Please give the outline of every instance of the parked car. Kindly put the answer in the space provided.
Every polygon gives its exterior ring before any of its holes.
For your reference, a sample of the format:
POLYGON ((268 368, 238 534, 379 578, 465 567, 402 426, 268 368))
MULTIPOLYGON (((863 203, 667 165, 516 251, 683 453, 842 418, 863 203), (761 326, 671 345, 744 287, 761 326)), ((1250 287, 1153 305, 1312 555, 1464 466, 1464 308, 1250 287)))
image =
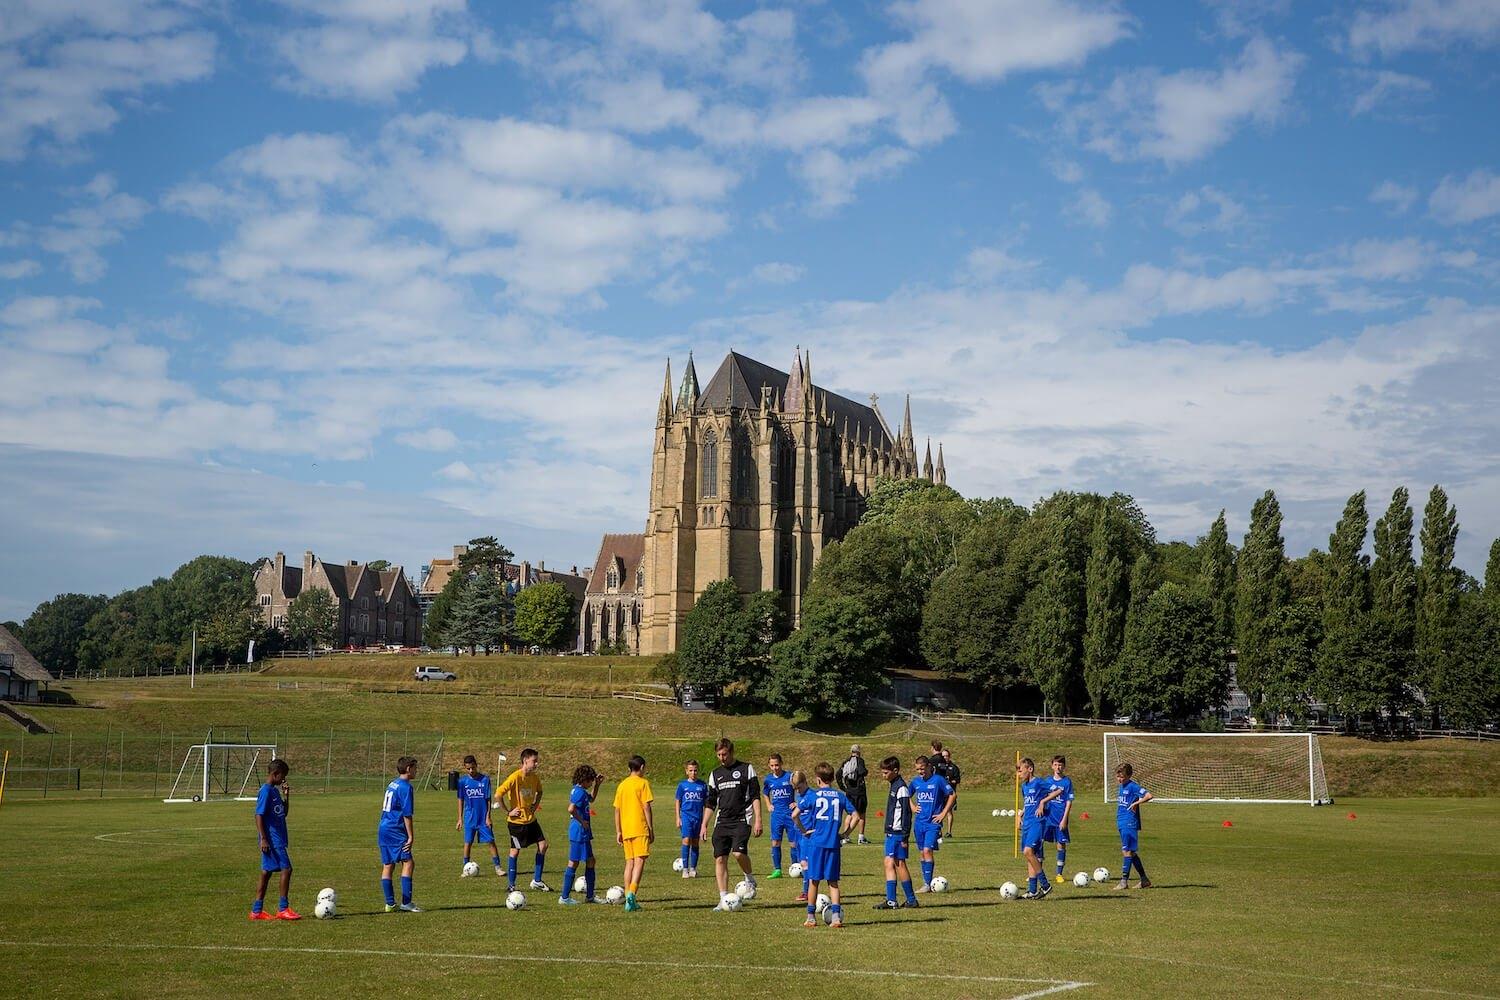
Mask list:
POLYGON ((429 681, 433 680, 446 681, 456 681, 456 674, 434 665, 423 665, 416 668, 414 679, 418 681, 429 681))

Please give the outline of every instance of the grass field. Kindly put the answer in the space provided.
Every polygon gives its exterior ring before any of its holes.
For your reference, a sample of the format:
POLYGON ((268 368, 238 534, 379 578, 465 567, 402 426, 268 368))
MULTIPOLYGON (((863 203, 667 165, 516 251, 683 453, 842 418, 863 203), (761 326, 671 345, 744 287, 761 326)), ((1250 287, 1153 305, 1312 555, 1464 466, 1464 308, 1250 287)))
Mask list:
MULTIPOLYGON (((1148 806, 1142 850, 1157 887, 1144 891, 1063 885, 1042 902, 1001 902, 994 887, 1025 872, 1011 857, 1010 821, 989 817, 999 798, 966 800, 957 837, 943 846, 938 867, 954 887, 917 910, 877 914, 869 906, 883 892, 878 846, 845 848, 846 929, 803 930, 793 881, 770 882, 741 914, 712 913, 713 880, 682 881, 669 871, 674 841, 658 843, 641 895, 646 911, 627 915, 618 907, 559 908, 553 895, 531 893, 525 911, 506 911, 499 877, 460 880, 450 797, 422 791, 417 804, 416 897, 427 913, 385 915, 381 910, 373 844, 376 795, 300 795, 292 809, 293 903, 309 914, 318 888, 330 884, 341 892, 338 920, 261 924, 244 921, 258 862, 248 803, 169 806, 139 799, 92 802, 6 801, 0 814, 7 850, 1 866, 0 951, 7 957, 0 995, 201 997, 210 995, 565 996, 701 997, 707 995, 909 994, 947 997, 1328 996, 1489 996, 1500 992, 1494 932, 1500 926, 1499 805, 1493 800, 1345 800, 1335 808, 1148 806)), ((1110 809, 1082 803, 1068 871, 1120 865, 1110 809)), ((620 881, 618 848, 600 844, 601 887, 620 881)), ((554 836, 562 832, 555 801, 541 814, 554 836)), ((767 870, 766 840, 751 848, 759 871, 767 870)), ((657 792, 665 794, 676 775, 656 773, 657 792)), ((548 875, 556 887, 561 863, 555 848, 548 875)))

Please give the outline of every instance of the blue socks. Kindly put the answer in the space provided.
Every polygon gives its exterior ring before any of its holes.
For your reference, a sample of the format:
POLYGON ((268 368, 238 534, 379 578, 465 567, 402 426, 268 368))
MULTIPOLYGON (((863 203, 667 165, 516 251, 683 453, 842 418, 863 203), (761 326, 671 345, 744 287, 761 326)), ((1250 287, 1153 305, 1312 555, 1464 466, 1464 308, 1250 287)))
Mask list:
POLYGON ((780 871, 782 867, 782 849, 779 845, 771 846, 770 852, 773 870, 780 871))
POLYGON ((263 911, 263 899, 257 899, 252 902, 251 913, 259 913, 263 911))
POLYGON ((1028 878, 1028 891, 1033 894, 1037 893, 1038 883, 1038 877, 1032 876, 1028 878))
POLYGON ((1124 879, 1128 879, 1134 858, 1128 855, 1123 857, 1122 871, 1121 878, 1124 879))
POLYGON ((1064 874, 1066 850, 1065 846, 1059 844, 1056 853, 1056 873, 1060 879, 1064 874))
POLYGON ((689 845, 685 844, 681 846, 681 862, 684 869, 690 868, 691 864, 690 859, 692 851, 689 845))
POLYGON ((935 861, 923 860, 921 863, 921 868, 924 884, 930 885, 935 871, 935 861))
POLYGON ((916 900, 913 884, 910 880, 901 882, 901 886, 907 901, 915 904, 916 900))
POLYGON ((533 877, 535 881, 541 881, 544 870, 545 857, 544 853, 540 852, 536 854, 535 860, 534 875, 533 877))
POLYGON ((790 855, 792 863, 796 863, 800 862, 800 852, 795 839, 794 839, 790 847, 790 855))
POLYGON ((392 879, 384 877, 381 881, 381 886, 387 906, 395 905, 395 899, 392 879))
POLYGON ((595 895, 596 877, 596 870, 594 866, 590 866, 585 869, 586 891, 586 898, 593 899, 595 895))
POLYGON ((516 856, 512 855, 508 859, 507 875, 508 879, 508 888, 514 891, 518 870, 518 860, 516 856))
POLYGON ((408 876, 401 876, 401 891, 403 904, 410 904, 412 901, 412 877, 408 876))
POLYGON ((570 863, 565 870, 565 874, 560 894, 561 898, 566 899, 570 898, 573 885, 575 879, 576 865, 570 863))
POLYGON ((803 883, 803 887, 802 894, 806 896, 810 894, 810 880, 804 877, 803 883))
POLYGON ((690 867, 695 870, 698 866, 700 858, 700 846, 694 846, 690 848, 690 867))
POLYGON ((894 904, 896 901, 896 881, 892 879, 888 879, 885 883, 886 898, 888 902, 894 904))
POLYGON ((498 855, 493 855, 492 859, 494 867, 497 873, 501 870, 501 863, 500 859, 498 855))
POLYGON ((290 908, 289 899, 285 896, 281 896, 279 899, 279 910, 286 910, 290 908))

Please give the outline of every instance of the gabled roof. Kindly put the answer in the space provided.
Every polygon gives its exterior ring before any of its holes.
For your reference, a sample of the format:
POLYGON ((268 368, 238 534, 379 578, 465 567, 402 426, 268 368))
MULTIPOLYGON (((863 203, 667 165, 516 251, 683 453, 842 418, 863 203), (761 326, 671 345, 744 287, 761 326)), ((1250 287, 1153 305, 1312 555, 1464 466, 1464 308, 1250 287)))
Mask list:
POLYGON ((15 676, 28 680, 43 682, 50 682, 56 680, 22 644, 17 638, 2 625, 0 625, 0 654, 8 654, 8 658, 12 658, 9 668, 15 676))
POLYGON ((607 574, 610 564, 619 559, 623 569, 619 590, 625 592, 634 592, 634 578, 644 556, 645 534, 605 534, 593 570, 588 582, 587 594, 608 594, 607 574))
POLYGON ((379 571, 379 586, 382 599, 388 601, 394 597, 396 592, 398 583, 407 584, 401 589, 411 590, 404 578, 404 570, 398 567, 397 569, 379 571))
POLYGON ((319 560, 335 597, 341 601, 347 601, 350 596, 349 582, 346 575, 346 567, 340 564, 333 564, 319 560))
MULTIPOLYGON (((785 398, 790 375, 731 350, 702 391, 697 408, 699 412, 722 412, 726 406, 737 408, 760 408, 762 386, 771 386, 774 397, 785 398)), ((814 412, 820 411, 826 399, 828 414, 841 429, 845 420, 861 431, 861 439, 873 433, 875 447, 888 448, 894 445, 883 421, 872 407, 813 385, 814 412)))

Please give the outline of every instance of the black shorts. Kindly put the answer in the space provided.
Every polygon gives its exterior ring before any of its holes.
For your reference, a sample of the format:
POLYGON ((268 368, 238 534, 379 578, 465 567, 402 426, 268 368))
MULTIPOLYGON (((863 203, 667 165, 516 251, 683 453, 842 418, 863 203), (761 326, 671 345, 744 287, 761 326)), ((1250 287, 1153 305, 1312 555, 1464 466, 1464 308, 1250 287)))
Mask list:
POLYGON ((867 788, 863 785, 849 788, 847 793, 855 812, 862 816, 867 811, 868 803, 867 788))
POLYGON ((517 850, 538 844, 545 839, 542 830, 538 821, 534 820, 525 824, 507 822, 511 848, 517 850))
POLYGON ((717 858, 724 857, 732 853, 743 854, 747 852, 751 829, 747 823, 740 823, 717 825, 712 834, 713 857, 717 858))

